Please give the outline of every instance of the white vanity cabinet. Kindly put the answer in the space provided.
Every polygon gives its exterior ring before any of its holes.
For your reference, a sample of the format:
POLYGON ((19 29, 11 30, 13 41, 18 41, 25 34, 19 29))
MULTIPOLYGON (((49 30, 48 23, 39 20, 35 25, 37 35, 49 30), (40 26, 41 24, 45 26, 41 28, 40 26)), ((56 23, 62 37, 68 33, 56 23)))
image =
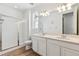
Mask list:
POLYGON ((76 51, 71 49, 65 48, 61 48, 61 55, 64 56, 79 56, 79 51, 76 51))
POLYGON ((40 55, 44 55, 45 57, 46 53, 46 39, 42 38, 38 38, 38 52, 40 55))
POLYGON ((39 54, 45 56, 79 56, 79 45, 77 41, 77 44, 73 42, 69 42, 71 41, 67 42, 69 41, 63 41, 67 39, 60 40, 62 39, 49 38, 51 37, 48 38, 36 36, 33 36, 32 39, 32 49, 39 54))
POLYGON ((46 39, 38 37, 32 37, 32 48, 33 50, 41 55, 46 55, 46 39))
POLYGON ((47 56, 79 56, 79 45, 77 44, 65 42, 60 40, 61 41, 59 41, 52 39, 47 39, 47 56))
POLYGON ((38 38, 34 37, 32 37, 32 48, 35 52, 39 52, 37 51, 38 47, 38 38))
POLYGON ((60 46, 56 45, 58 44, 55 40, 53 43, 53 40, 49 40, 51 39, 47 40, 47 56, 60 56, 60 46))
POLYGON ((79 56, 79 44, 66 42, 60 42, 62 47, 61 48, 61 56, 79 56))

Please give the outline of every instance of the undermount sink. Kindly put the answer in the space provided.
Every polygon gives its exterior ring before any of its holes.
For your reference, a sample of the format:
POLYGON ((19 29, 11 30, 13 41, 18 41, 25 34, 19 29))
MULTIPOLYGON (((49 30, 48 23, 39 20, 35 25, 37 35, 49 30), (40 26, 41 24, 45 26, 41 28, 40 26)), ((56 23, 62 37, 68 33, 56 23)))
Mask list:
POLYGON ((53 34, 55 35, 51 34, 53 35, 49 34, 43 33, 40 35, 47 38, 55 38, 59 40, 70 40, 72 38, 65 36, 67 35, 63 35, 53 34))
POLYGON ((63 40, 67 39, 69 38, 63 37, 57 37, 58 39, 63 40))
POLYGON ((68 37, 65 36, 62 36, 60 37, 57 38, 65 39, 68 37))
POLYGON ((44 37, 50 38, 54 38, 63 39, 68 39, 67 36, 63 35, 58 36, 60 35, 46 35, 48 34, 44 35, 44 37))
POLYGON ((60 37, 62 36, 50 35, 46 35, 48 34, 44 35, 44 37, 56 38, 60 37))

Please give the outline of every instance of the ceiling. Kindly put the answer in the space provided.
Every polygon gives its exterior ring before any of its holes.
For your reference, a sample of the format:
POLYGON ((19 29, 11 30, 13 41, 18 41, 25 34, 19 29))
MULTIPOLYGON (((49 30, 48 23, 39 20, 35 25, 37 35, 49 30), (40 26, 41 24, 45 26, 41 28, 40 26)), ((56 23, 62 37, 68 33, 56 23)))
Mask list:
MULTIPOLYGON (((37 8, 38 9, 56 9, 58 5, 62 5, 62 3, 41 3, 35 7, 38 7, 37 8)), ((35 8, 35 9, 36 9, 36 8, 35 8)))
POLYGON ((56 9, 58 5, 64 4, 62 3, 0 3, 0 5, 2 5, 9 6, 9 7, 18 9, 23 11, 24 10, 31 8, 37 7, 39 9, 40 8, 41 9, 45 8, 44 9, 48 8, 46 9, 56 9))
POLYGON ((33 4, 35 3, 1 3, 0 5, 9 6, 7 7, 15 8, 21 10, 25 10, 31 8, 32 8, 38 5, 37 3, 33 4))

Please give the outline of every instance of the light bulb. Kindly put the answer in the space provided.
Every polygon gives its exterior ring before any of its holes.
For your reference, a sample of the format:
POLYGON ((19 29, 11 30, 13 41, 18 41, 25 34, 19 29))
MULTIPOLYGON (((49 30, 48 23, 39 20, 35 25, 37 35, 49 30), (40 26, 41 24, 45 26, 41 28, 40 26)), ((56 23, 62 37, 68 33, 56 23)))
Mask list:
POLYGON ((44 13, 42 13, 42 16, 44 16, 44 13))
POLYGON ((39 14, 42 16, 42 13, 39 14))
POLYGON ((69 10, 70 10, 72 5, 73 4, 67 4, 66 6, 68 11, 69 10))
POLYGON ((68 10, 72 9, 71 8, 71 6, 66 9, 68 10))
POLYGON ((46 12, 47 16, 49 15, 49 12, 46 12))
POLYGON ((60 7, 57 7, 57 10, 60 10, 60 7))
POLYGON ((62 9, 64 11, 66 11, 66 8, 63 4, 62 9))
POLYGON ((61 7, 57 7, 57 9, 60 13, 61 11, 61 7))

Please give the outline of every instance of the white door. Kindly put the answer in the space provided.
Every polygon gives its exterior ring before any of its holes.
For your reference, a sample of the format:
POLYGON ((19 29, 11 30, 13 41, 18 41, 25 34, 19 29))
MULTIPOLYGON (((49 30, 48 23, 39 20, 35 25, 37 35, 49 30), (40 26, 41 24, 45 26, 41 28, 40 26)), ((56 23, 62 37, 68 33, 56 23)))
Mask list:
POLYGON ((4 17, 4 19, 3 17, 4 21, 2 25, 2 50, 10 48, 18 45, 17 39, 18 39, 17 33, 17 29, 16 20, 8 17, 4 17))
POLYGON ((47 56, 60 56, 60 47, 52 42, 54 41, 52 40, 47 40, 47 56))
POLYGON ((44 55, 45 57, 46 53, 46 39, 42 38, 38 38, 38 52, 40 55, 44 55))
POLYGON ((65 48, 61 48, 61 55, 64 56, 79 56, 79 51, 76 51, 71 49, 65 48))
POLYGON ((32 37, 32 48, 36 53, 38 50, 38 39, 36 37, 32 37))

